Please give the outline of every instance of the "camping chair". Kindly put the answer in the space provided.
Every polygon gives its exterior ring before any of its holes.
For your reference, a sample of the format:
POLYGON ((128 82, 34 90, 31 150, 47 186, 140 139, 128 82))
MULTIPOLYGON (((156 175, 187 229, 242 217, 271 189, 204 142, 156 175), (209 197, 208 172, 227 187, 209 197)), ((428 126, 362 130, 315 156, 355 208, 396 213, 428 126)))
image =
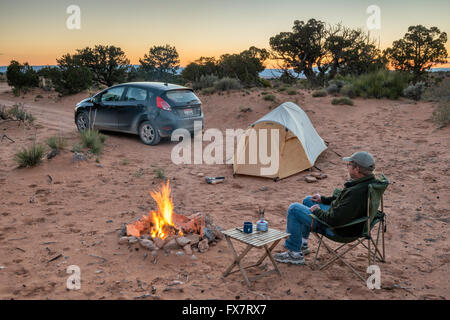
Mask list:
MULTIPOLYGON (((385 243, 384 234, 386 231, 386 216, 383 205, 383 194, 389 184, 389 182, 383 174, 380 179, 368 186, 367 216, 355 220, 342 226, 332 227, 319 219, 313 214, 310 216, 315 220, 321 222, 333 231, 363 222, 367 222, 364 226, 361 236, 352 237, 342 237, 337 235, 331 236, 325 235, 325 237, 333 241, 342 244, 334 250, 327 245, 323 239, 324 235, 312 232, 319 240, 318 248, 314 260, 312 268, 316 268, 316 260, 322 243, 328 251, 334 256, 331 260, 317 267, 319 271, 325 268, 337 260, 341 261, 357 275, 361 280, 366 281, 359 272, 358 272, 348 263, 342 257, 361 243, 367 250, 368 266, 375 264, 377 257, 380 262, 385 262, 385 243), (378 223, 378 227, 376 241, 372 237, 371 231, 378 223), (382 247, 381 252, 378 246, 380 235, 381 232, 382 247), (371 245, 375 246, 372 252, 371 245), (339 250, 346 248, 343 252, 339 250), (381 206, 381 210, 377 209, 381 206)), ((336 189, 334 195, 340 194, 340 190, 336 189)))

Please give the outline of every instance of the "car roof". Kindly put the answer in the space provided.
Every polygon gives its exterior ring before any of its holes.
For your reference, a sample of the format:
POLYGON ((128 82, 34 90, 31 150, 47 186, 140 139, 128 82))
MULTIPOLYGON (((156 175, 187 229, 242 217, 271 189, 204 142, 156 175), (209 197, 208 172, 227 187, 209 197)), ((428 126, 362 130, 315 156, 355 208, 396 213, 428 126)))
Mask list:
POLYGON ((179 89, 183 89, 192 90, 186 87, 174 84, 161 82, 129 82, 127 83, 122 83, 114 86, 112 87, 121 86, 127 86, 132 85, 138 87, 149 89, 152 89, 163 92, 166 91, 179 89))

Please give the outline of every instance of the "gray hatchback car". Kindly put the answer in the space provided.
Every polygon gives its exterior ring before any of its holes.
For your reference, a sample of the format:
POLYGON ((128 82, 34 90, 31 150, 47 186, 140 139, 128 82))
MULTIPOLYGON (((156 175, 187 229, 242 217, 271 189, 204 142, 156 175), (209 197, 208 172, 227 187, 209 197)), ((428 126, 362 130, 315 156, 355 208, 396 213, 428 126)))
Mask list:
POLYGON ((149 145, 155 145, 159 143, 161 138, 170 136, 173 131, 179 128, 183 128, 194 134, 194 121, 199 121, 203 129, 204 119, 200 100, 190 88, 173 84, 154 82, 135 82, 116 85, 108 88, 87 99, 80 101, 75 107, 75 122, 79 131, 90 128, 138 134, 143 143, 149 145))

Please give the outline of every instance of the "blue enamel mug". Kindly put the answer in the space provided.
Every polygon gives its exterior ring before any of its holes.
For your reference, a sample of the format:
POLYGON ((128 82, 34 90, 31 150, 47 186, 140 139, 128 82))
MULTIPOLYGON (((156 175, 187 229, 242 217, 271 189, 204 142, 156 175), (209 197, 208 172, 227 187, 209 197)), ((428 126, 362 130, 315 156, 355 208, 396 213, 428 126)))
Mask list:
POLYGON ((244 222, 243 229, 244 233, 252 233, 253 231, 253 223, 251 222, 244 222))

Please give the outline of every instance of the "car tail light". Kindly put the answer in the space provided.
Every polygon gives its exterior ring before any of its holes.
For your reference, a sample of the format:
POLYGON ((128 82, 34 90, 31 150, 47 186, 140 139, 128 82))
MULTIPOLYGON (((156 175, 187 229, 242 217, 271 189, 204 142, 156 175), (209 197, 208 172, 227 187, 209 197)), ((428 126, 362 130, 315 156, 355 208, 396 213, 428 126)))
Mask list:
POLYGON ((169 111, 171 111, 172 110, 170 104, 165 101, 165 100, 158 96, 156 102, 157 107, 164 110, 169 111))

